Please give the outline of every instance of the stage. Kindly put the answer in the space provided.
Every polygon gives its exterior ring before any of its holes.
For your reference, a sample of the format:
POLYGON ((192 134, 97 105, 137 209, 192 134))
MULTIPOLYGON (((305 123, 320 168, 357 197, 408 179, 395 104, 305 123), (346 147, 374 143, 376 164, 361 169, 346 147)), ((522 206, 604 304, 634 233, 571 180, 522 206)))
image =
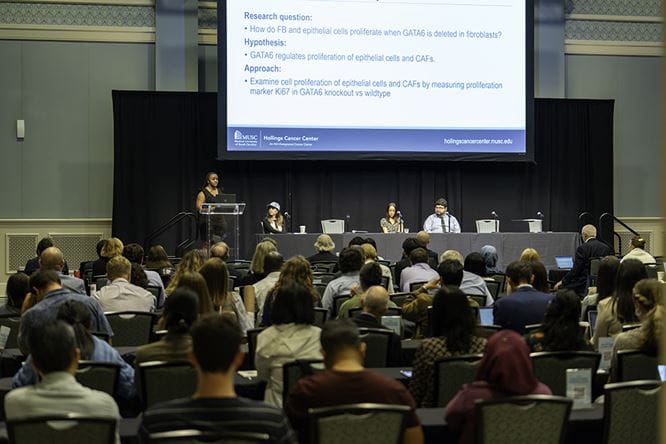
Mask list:
MULTIPOLYGON (((579 233, 567 232, 545 232, 541 233, 432 233, 428 248, 440 254, 446 250, 452 249, 460 251, 464 256, 474 251, 478 252, 485 245, 491 245, 497 248, 498 256, 498 266, 503 269, 512 261, 519 259, 521 252, 526 248, 531 247, 538 251, 545 266, 549 269, 556 268, 555 256, 574 256, 576 249, 581 242, 579 233)), ((378 255, 392 263, 400 260, 402 255, 402 242, 409 237, 414 237, 416 233, 396 233, 392 234, 376 233, 345 233, 330 235, 336 246, 335 250, 336 254, 355 237, 370 237, 374 239, 377 245, 378 255)), ((278 250, 286 259, 299 254, 307 257, 316 253, 314 245, 319 233, 305 234, 255 234, 257 242, 266 237, 273 237, 278 243, 278 250)))

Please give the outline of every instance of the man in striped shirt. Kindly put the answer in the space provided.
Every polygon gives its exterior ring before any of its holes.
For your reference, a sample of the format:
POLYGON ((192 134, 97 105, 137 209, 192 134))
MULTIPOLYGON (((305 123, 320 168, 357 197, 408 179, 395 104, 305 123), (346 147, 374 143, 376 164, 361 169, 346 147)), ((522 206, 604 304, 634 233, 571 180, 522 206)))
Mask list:
POLYGON ((282 411, 262 402, 245 399, 237 396, 234 389, 234 376, 243 359, 244 354, 239 349, 241 341, 241 332, 235 320, 227 316, 216 314, 209 314, 200 318, 192 327, 192 351, 189 358, 197 371, 198 380, 197 389, 191 398, 180 399, 158 404, 147 410, 144 414, 139 434, 142 442, 150 442, 150 435, 155 433, 175 430, 194 429, 207 432, 246 432, 267 435, 270 443, 296 443, 297 439, 282 411))

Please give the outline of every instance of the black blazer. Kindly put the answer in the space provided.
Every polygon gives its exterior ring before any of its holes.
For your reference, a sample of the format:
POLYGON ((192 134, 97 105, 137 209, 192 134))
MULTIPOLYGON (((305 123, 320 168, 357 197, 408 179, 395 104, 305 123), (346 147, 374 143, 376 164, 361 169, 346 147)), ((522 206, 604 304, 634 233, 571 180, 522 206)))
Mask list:
POLYGON ((590 271, 590 267, 591 259, 597 257, 604 257, 613 254, 613 250, 606 244, 594 238, 592 238, 580 245, 576 250, 573 267, 562 279, 562 283, 565 288, 574 290, 577 294, 582 295, 586 292, 588 278, 590 271))
POLYGON ((308 262, 312 263, 321 262, 338 262, 338 258, 335 254, 328 251, 321 251, 307 258, 308 262))
POLYGON ((543 322, 545 312, 552 298, 550 294, 543 293, 536 290, 532 287, 521 287, 512 293, 496 301, 493 309, 494 319, 494 323, 505 329, 511 329, 521 334, 525 333, 525 325, 538 324, 543 322))

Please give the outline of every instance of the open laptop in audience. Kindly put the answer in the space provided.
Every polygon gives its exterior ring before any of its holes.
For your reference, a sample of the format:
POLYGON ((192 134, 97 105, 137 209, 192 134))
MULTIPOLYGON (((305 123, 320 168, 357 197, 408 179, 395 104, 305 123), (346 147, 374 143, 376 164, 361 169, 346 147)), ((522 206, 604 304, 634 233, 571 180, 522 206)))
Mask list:
POLYGON ((494 325, 493 307, 480 307, 479 310, 480 325, 494 325))
POLYGON ((571 256, 555 256, 555 259, 558 269, 564 270, 568 270, 573 268, 573 257, 571 256))

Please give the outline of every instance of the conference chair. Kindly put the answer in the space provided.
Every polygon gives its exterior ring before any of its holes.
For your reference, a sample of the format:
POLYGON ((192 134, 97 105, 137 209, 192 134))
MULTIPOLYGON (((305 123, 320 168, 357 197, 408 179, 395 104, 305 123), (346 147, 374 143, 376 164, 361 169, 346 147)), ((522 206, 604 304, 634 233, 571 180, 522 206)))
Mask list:
POLYGON ((566 433, 566 426, 574 400, 558 396, 534 395, 502 398, 484 401, 477 401, 475 405, 478 420, 477 429, 477 442, 483 444, 511 444, 520 443, 563 444, 566 433))
POLYGON ((160 291, 160 287, 154 286, 150 286, 150 285, 146 287, 146 290, 150 292, 156 298, 156 302, 158 300, 160 291))
POLYGON ((626 324, 622 325, 622 332, 625 332, 636 329, 641 327, 642 324, 640 323, 635 323, 633 324, 626 324))
POLYGON ((333 296, 333 314, 332 318, 334 319, 337 318, 340 308, 344 302, 352 298, 350 294, 342 294, 340 295, 333 296))
POLYGON ((196 389, 197 379, 196 372, 189 361, 174 361, 170 362, 162 361, 152 361, 139 364, 139 383, 144 409, 148 408, 157 403, 180 398, 191 397, 196 389))
MULTIPOLYGON (((657 279, 658 277, 659 266, 655 263, 650 263, 652 264, 645 264, 645 269, 647 274, 647 278, 652 279, 657 279)), ((663 268, 663 265, 660 266, 663 268)))
POLYGON ((156 313, 136 311, 118 311, 116 312, 107 312, 105 315, 114 333, 112 340, 114 347, 140 346, 150 343, 154 325, 157 319, 156 313))
POLYGON ((497 282, 500 282, 500 286, 499 293, 505 293, 506 291, 506 276, 505 274, 501 274, 497 273, 489 277, 493 280, 497 282))
POLYGON ((566 396, 566 373, 567 369, 591 369, 591 377, 595 377, 601 357, 600 353, 588 351, 561 351, 559 352, 538 352, 530 354, 537 379, 547 385, 555 396, 566 396))
POLYGON ((624 350, 617 352, 617 368, 613 369, 614 377, 618 382, 623 382, 641 380, 659 380, 659 375, 657 369, 657 357, 648 354, 640 350, 624 350))
POLYGON ((335 279, 335 275, 334 273, 326 272, 327 273, 321 272, 317 272, 313 273, 313 283, 316 284, 328 284, 331 280, 335 279))
POLYGON ((16 444, 41 444, 64 443, 107 444, 115 444, 115 437, 117 422, 116 418, 103 418, 74 414, 67 414, 63 415, 52 415, 16 420, 10 420, 6 422, 9 442, 16 444))
POLYGON ((323 297, 325 291, 327 286, 327 284, 313 284, 313 285, 315 289, 318 293, 320 297, 323 297))
POLYGON ((499 296, 501 283, 497 281, 490 279, 484 279, 484 281, 494 300, 497 300, 499 296))
POLYGON ((382 276, 381 279, 381 283, 380 285, 390 292, 394 289, 389 289, 389 278, 386 276, 382 276))
POLYGON ((314 310, 314 325, 320 328, 322 328, 326 321, 327 320, 328 310, 324 308, 319 307, 315 307, 314 310))
POLYGON ((108 280, 106 275, 96 275, 98 276, 93 276, 93 278, 92 282, 94 282, 96 286, 96 289, 99 290, 108 284, 108 280))
POLYGON ((657 430, 659 426, 658 409, 658 400, 661 387, 660 381, 643 380, 638 381, 608 384, 604 386, 604 425, 603 442, 609 444, 644 443, 657 443, 657 430))
POLYGON ((321 371, 325 369, 324 364, 322 360, 309 359, 305 360, 297 360, 284 363, 282 367, 283 379, 283 391, 282 395, 283 399, 283 405, 286 405, 286 401, 289 393, 298 380, 303 377, 311 375, 317 371, 321 371))
POLYGON ((531 324, 525 325, 525 329, 526 333, 532 333, 538 330, 542 327, 543 324, 539 323, 540 324, 531 324))
POLYGON ((75 374, 76 380, 81 384, 89 388, 107 393, 112 396, 116 393, 120 372, 120 366, 114 363, 89 361, 81 360, 75 374))
POLYGON ((409 288, 410 292, 413 292, 425 284, 427 284, 427 281, 421 281, 417 282, 411 282, 409 288))
POLYGON ((250 369, 255 369, 255 358, 257 343, 257 336, 266 328, 256 328, 247 330, 248 352, 247 362, 250 369))
POLYGON ((363 403, 313 409, 309 410, 310 431, 311 437, 310 442, 314 444, 365 444, 369 443, 400 444, 406 427, 406 420, 410 410, 409 406, 363 403))
MULTIPOLYGON (((402 316, 402 308, 398 307, 388 307, 386 312, 383 316, 402 316)), ((363 308, 359 307, 357 308, 353 308, 348 311, 349 317, 350 318, 352 318, 358 314, 361 313, 362 309, 363 308)))
POLYGON ((434 364, 434 407, 445 407, 463 385, 463 384, 470 383, 474 380, 478 367, 479 363, 483 356, 482 354, 465 355, 453 357, 449 357, 436 360, 434 364))
POLYGON ((10 314, 0 315, 0 326, 8 327, 10 329, 6 344, 5 345, 5 349, 9 349, 18 348, 18 337, 20 322, 21 318, 20 315, 10 314))
POLYGON ((503 327, 496 325, 477 325, 476 330, 476 335, 487 339, 489 338, 497 332, 503 329, 501 328, 503 327))
POLYGON ((332 273, 335 268, 337 264, 337 262, 325 261, 321 262, 315 262, 311 264, 311 269, 313 273, 332 273))
POLYGON ((343 234, 345 231, 345 221, 341 219, 329 219, 325 220, 321 220, 322 233, 327 234, 343 234))
POLYGON ((411 299, 411 293, 407 292, 402 292, 398 293, 394 293, 389 295, 390 300, 395 303, 398 307, 401 307, 411 299))
POLYGON ((391 263, 389 260, 379 260, 378 258, 377 262, 382 265, 384 265, 388 267, 390 267, 391 263))
POLYGON ((391 343, 394 332, 391 330, 376 328, 360 328, 359 331, 362 342, 366 343, 367 347, 364 360, 364 366, 370 368, 379 368, 388 366, 391 343))
POLYGON ((486 306, 487 296, 485 295, 476 295, 466 294, 466 296, 470 299, 476 301, 479 306, 480 307, 484 307, 486 306))
POLYGON ((192 429, 178 430, 155 433, 149 435, 149 442, 155 444, 166 444, 177 443, 181 444, 212 443, 255 444, 270 442, 270 436, 266 434, 246 432, 220 431, 211 432, 192 429))

